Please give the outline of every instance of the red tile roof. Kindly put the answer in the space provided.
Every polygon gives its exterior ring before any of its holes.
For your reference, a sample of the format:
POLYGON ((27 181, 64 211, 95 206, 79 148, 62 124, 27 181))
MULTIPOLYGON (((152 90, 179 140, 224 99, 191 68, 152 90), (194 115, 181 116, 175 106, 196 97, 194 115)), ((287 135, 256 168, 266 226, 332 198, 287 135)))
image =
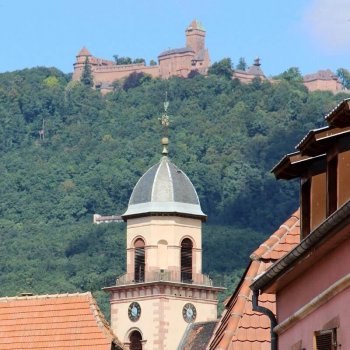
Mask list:
POLYGON ((79 57, 80 56, 91 56, 91 54, 87 48, 85 47, 83 47, 79 52, 77 56, 79 57))
MULTIPOLYGON (((254 278, 258 275, 266 271, 269 266, 282 257, 300 242, 300 214, 298 210, 285 222, 256 250, 250 255, 251 261, 234 293, 226 303, 226 309, 221 318, 207 349, 212 350, 270 350, 270 323, 268 317, 258 312, 252 310, 252 292, 249 287, 254 278)), ((259 296, 259 305, 263 306, 275 312, 275 295, 269 294, 263 294, 259 296)))
POLYGON ((65 294, 0 298, 0 350, 34 349, 87 350, 100 350, 123 349, 121 344, 113 333, 98 307, 91 293, 65 294))

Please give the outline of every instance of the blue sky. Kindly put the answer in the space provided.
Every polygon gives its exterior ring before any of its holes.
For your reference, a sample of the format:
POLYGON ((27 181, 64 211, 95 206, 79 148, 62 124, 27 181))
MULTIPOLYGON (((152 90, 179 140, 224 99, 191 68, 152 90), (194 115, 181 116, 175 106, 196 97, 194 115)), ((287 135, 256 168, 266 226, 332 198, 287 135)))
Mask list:
POLYGON ((303 74, 311 73, 321 69, 329 68, 335 71, 339 67, 350 68, 350 0, 252 0, 248 2, 233 0, 108 0, 101 1, 80 0, 0 0, 0 72, 10 71, 30 67, 41 66, 56 67, 66 72, 72 72, 75 56, 82 46, 86 46, 93 55, 112 60, 115 53, 121 56, 139 57, 156 60, 159 53, 169 48, 183 47, 185 42, 184 31, 187 25, 195 18, 202 22, 207 31, 207 42, 212 62, 229 56, 235 64, 243 56, 250 65, 256 56, 261 57, 263 69, 266 75, 275 75, 293 66, 299 67, 303 74))

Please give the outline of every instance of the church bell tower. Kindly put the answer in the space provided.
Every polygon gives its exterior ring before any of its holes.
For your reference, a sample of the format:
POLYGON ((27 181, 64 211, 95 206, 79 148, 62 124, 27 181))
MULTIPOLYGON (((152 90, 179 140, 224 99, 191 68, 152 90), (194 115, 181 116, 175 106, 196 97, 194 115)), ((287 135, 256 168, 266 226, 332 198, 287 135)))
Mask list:
MULTIPOLYGON (((162 140, 163 147, 162 156, 159 162, 151 167, 139 180, 133 190, 128 207, 123 217, 127 224, 127 238, 126 242, 127 270, 125 274, 116 279, 116 285, 103 288, 110 293, 111 315, 111 328, 129 350, 176 350, 187 326, 193 322, 209 321, 217 319, 217 294, 224 289, 212 286, 212 281, 202 273, 202 240, 201 230, 202 222, 206 220, 206 216, 202 211, 195 188, 185 173, 172 163, 168 157, 168 139, 165 134, 162 140)), ((169 124, 167 113, 168 102, 165 102, 165 114, 160 118, 165 130, 169 124)))

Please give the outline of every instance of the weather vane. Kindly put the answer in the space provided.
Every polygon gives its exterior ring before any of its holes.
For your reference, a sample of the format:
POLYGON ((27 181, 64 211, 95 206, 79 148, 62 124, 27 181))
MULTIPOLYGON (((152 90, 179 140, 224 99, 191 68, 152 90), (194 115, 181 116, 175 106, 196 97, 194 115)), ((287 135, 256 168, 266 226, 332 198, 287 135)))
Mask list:
POLYGON ((166 91, 165 97, 164 108, 164 112, 161 118, 158 118, 158 119, 163 127, 163 137, 161 141, 161 142, 163 146, 162 154, 165 156, 169 155, 168 154, 168 147, 169 143, 168 134, 168 129, 170 121, 167 112, 169 104, 169 102, 167 98, 167 93, 166 91))

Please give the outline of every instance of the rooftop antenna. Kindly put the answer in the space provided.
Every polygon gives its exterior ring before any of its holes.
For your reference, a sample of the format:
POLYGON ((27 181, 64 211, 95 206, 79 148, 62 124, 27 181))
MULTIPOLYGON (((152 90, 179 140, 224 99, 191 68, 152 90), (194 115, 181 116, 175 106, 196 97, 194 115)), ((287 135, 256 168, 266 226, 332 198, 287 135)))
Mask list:
POLYGON ((163 136, 161 142, 161 143, 163 146, 162 154, 163 156, 167 156, 168 154, 168 144, 169 146, 168 131, 169 123, 170 123, 168 114, 167 113, 169 102, 167 98, 167 92, 165 93, 164 112, 161 118, 158 118, 158 119, 163 127, 163 136))
POLYGON ((45 120, 43 117, 42 123, 42 127, 39 131, 38 134, 39 132, 39 136, 40 140, 44 141, 45 137, 45 120))

